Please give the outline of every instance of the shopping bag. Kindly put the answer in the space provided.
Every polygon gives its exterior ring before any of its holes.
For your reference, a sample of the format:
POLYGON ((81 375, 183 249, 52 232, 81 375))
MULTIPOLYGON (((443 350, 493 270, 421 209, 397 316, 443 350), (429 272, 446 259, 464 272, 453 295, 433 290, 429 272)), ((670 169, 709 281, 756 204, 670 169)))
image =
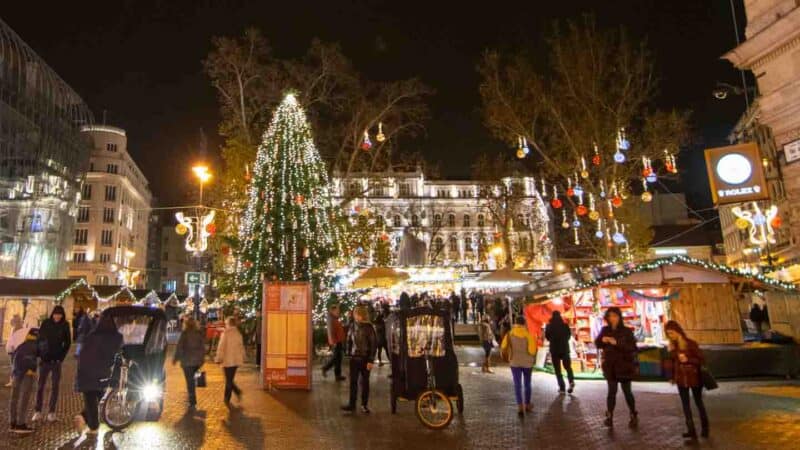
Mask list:
POLYGON ((205 387, 207 386, 206 381, 206 372, 204 371, 197 371, 194 376, 195 378, 195 383, 196 387, 205 387))
POLYGON ((702 385, 706 390, 713 390, 718 388, 718 384, 717 382, 709 370, 703 365, 700 370, 702 385))

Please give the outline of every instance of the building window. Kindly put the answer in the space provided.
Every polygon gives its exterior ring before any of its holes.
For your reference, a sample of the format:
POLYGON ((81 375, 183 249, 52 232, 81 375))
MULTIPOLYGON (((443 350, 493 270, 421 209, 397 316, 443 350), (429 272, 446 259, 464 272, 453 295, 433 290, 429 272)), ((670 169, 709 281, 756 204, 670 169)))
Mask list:
POLYGON ((107 172, 111 174, 117 174, 118 172, 118 165, 114 164, 108 164, 107 167, 107 172))
POLYGON ((434 240, 433 251, 434 249, 434 254, 437 255, 442 252, 442 251, 444 247, 443 239, 440 237, 436 237, 434 240))
POLYGON ((449 241, 449 248, 451 252, 457 252, 458 250, 458 245, 457 240, 455 236, 450 236, 449 241))
POLYGON ((90 200, 92 195, 92 185, 90 184, 83 184, 82 189, 82 196, 81 194, 82 199, 86 200, 90 200))
POLYGON ((401 227, 401 219, 399 215, 394 215, 393 218, 393 227, 397 228, 401 227))
POLYGON ((470 215, 466 214, 463 217, 463 227, 470 227, 470 215))
POLYGON ((163 251, 163 256, 162 260, 166 260, 165 261, 169 259, 168 254, 169 253, 165 251, 164 253, 163 251))
POLYGON ((76 229, 75 232, 75 237, 74 244, 77 245, 86 245, 88 238, 88 229, 76 229))
POLYGON ((118 149, 117 144, 113 143, 107 143, 106 147, 107 151, 112 152, 117 152, 118 149))
POLYGON ((90 162, 89 171, 92 172, 94 171, 94 163, 92 162, 90 162))
POLYGON ((96 278, 96 284, 99 285, 108 285, 109 283, 109 277, 105 275, 98 275, 96 278))
POLYGON ((448 217, 448 227, 455 227, 456 225, 456 219, 455 214, 449 214, 448 217))
POLYGON ((520 241, 520 250, 524 252, 528 251, 528 238, 526 237, 522 237, 520 241))
POLYGON ((84 252, 74 252, 73 255, 73 262, 79 263, 83 263, 86 262, 86 253, 84 252))
POLYGON ((399 185, 399 196, 402 197, 409 197, 410 195, 410 188, 408 184, 407 183, 403 183, 399 185))
POLYGON ((480 227, 484 227, 485 225, 485 219, 483 214, 479 214, 477 217, 477 226, 480 227))
POLYGON ((521 214, 517 214, 516 219, 516 226, 519 227, 523 226, 524 224, 523 215, 521 214))
POLYGON ((161 271, 161 275, 166 277, 167 275, 168 277, 168 268, 164 267, 161 271))
POLYGON ((472 238, 470 237, 466 237, 464 241, 465 243, 465 250, 470 251, 474 250, 473 249, 472 238))
POLYGON ((84 223, 89 222, 89 208, 87 207, 79 207, 78 212, 76 220, 79 223, 84 223))
POLYGON ((442 218, 441 214, 436 214, 435 213, 433 223, 434 221, 434 226, 439 227, 443 226, 442 225, 442 218))
POLYGON ((103 213, 103 222, 106 223, 113 223, 114 221, 114 209, 112 208, 104 208, 103 213))
POLYGON ((113 236, 113 232, 110 230, 102 230, 101 237, 101 245, 106 246, 112 246, 113 236))
POLYGON ((109 185, 105 186, 105 201, 115 201, 116 199, 116 186, 107 186, 109 185))
POLYGON ((102 263, 108 263, 110 260, 110 255, 107 253, 101 253, 99 257, 99 261, 102 263))
POLYGON ((417 227, 420 226, 419 216, 415 214, 413 214, 411 220, 411 224, 413 227, 417 227))

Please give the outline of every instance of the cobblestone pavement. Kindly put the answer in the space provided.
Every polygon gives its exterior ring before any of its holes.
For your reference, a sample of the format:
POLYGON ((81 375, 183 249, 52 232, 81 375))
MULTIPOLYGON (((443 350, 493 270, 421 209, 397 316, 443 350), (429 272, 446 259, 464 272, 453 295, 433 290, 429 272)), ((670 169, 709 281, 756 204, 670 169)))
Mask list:
MULTIPOLYGON (((665 383, 634 383, 634 389, 641 420, 638 430, 627 429, 627 414, 622 397, 618 401, 618 426, 612 433, 602 426, 605 392, 603 381, 579 381, 575 396, 558 396, 553 376, 538 373, 534 377, 534 412, 521 421, 516 415, 509 370, 500 366, 493 375, 485 375, 469 363, 478 362, 480 352, 474 348, 459 348, 461 382, 465 391, 465 412, 442 431, 427 430, 416 419, 411 403, 400 403, 397 415, 390 415, 388 404, 387 366, 376 369, 372 377, 371 415, 343 416, 338 409, 347 396, 347 384, 321 378, 316 371, 312 393, 281 391, 268 393, 257 388, 255 368, 244 367, 236 377, 245 394, 241 403, 229 411, 222 402, 224 380, 220 367, 210 363, 205 366, 209 387, 199 390, 198 413, 186 414, 184 381, 179 368, 168 365, 168 382, 164 414, 158 422, 137 422, 124 432, 112 433, 102 425, 100 437, 80 442, 70 425, 71 419, 81 408, 81 401, 71 388, 76 367, 71 357, 65 364, 58 409, 59 421, 52 424, 37 424, 35 433, 24 438, 0 432, 0 448, 27 449, 81 448, 158 449, 360 449, 377 448, 494 449, 540 448, 586 449, 633 448, 653 450, 689 447, 723 449, 796 449, 800 440, 800 401, 796 395, 781 395, 782 391, 797 392, 800 382, 790 381, 723 382, 721 388, 707 395, 712 439, 686 445, 680 435, 684 430, 678 397, 673 387, 665 383)), ((11 390, 0 387, 0 403, 7 405, 11 390)), ((5 360, 0 367, 0 380, 8 375, 8 366, 5 360)), ((0 420, 7 424, 8 412, 6 407, 0 410, 0 420)))

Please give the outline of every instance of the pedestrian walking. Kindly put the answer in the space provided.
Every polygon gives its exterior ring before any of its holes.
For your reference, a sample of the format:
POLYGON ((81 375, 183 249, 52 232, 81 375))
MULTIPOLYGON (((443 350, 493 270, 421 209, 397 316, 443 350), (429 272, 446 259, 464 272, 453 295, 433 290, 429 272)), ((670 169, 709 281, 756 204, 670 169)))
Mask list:
POLYGON ((244 364, 245 351, 242 336, 237 327, 237 321, 235 317, 229 317, 226 321, 226 326, 220 338, 217 350, 215 361, 223 367, 225 378, 225 388, 224 401, 226 405, 230 404, 231 393, 235 393, 240 402, 242 394, 240 389, 235 383, 234 379, 238 367, 244 364))
POLYGON ((481 294, 477 294, 475 298, 475 305, 477 320, 480 321, 483 319, 485 307, 484 298, 485 297, 481 294))
POLYGON ((515 395, 519 417, 523 418, 526 412, 532 412, 531 395, 531 375, 537 349, 536 339, 527 330, 524 317, 520 315, 515 318, 515 323, 511 329, 504 337, 501 344, 501 349, 507 356, 512 373, 515 395))
POLYGON ((454 323, 457 323, 459 319, 459 315, 461 306, 461 300, 454 291, 452 291, 450 297, 452 308, 453 315, 453 319, 454 323))
POLYGON ((42 418, 42 411, 44 396, 44 392, 48 377, 51 377, 51 389, 49 401, 49 411, 46 417, 47 422, 53 422, 57 419, 55 412, 58 398, 62 363, 68 352, 71 345, 71 331, 70 326, 66 319, 64 308, 60 305, 56 305, 49 318, 44 321, 39 330, 37 345, 40 359, 38 385, 36 396, 35 412, 31 420, 36 421, 42 418))
POLYGON ((78 332, 79 326, 83 318, 86 314, 82 306, 73 312, 72 330, 73 330, 72 340, 77 343, 78 332))
POLYGON ((460 298, 462 323, 467 325, 468 317, 469 305, 469 301, 468 297, 465 296, 460 298))
POLYGON ((74 424, 79 431, 91 435, 96 434, 99 427, 98 406, 108 382, 109 375, 116 356, 123 342, 123 337, 119 332, 111 316, 102 316, 95 327, 84 339, 78 362, 76 382, 78 391, 82 393, 84 402, 84 408, 80 414, 74 417, 74 424))
POLYGON ((688 338, 680 325, 675 320, 669 320, 665 326, 666 334, 669 340, 670 359, 667 365, 668 370, 671 374, 671 382, 677 386, 688 431, 682 436, 696 441, 697 435, 693 420, 690 402, 690 393, 693 398, 701 419, 701 436, 705 438, 709 437, 709 422, 702 396, 702 383, 701 370, 704 360, 702 353, 697 342, 688 338))
POLYGON ((256 311, 255 321, 254 338, 256 349, 256 356, 255 354, 256 363, 259 368, 261 367, 262 347, 262 313, 260 309, 256 311))
POLYGON ((602 370, 608 386, 607 399, 607 410, 604 425, 608 427, 613 427, 613 416, 616 403, 617 386, 621 386, 630 414, 629 427, 638 427, 638 414, 635 407, 635 400, 631 388, 631 384, 636 372, 636 342, 632 330, 624 326, 621 310, 617 307, 609 307, 604 316, 607 325, 602 328, 600 333, 595 340, 596 347, 602 351, 602 370))
POLYGON ((490 361, 491 359, 491 353, 494 346, 494 334, 492 330, 490 321, 488 317, 484 317, 478 325, 478 335, 485 355, 484 362, 482 366, 482 372, 487 373, 494 373, 491 369, 490 361))
POLYGON ((575 385, 574 378, 571 362, 569 343, 571 335, 571 331, 569 327, 563 320, 559 311, 554 311, 549 322, 545 328, 545 337, 549 341, 550 351, 553 366, 559 388, 559 393, 563 394, 566 388, 562 374, 562 364, 567 373, 569 385, 568 393, 573 393, 575 385))
POLYGON ((22 327, 14 332, 13 338, 19 343, 14 347, 13 356, 13 363, 11 375, 12 379, 12 389, 9 407, 10 425, 10 432, 17 434, 29 434, 34 430, 28 426, 26 417, 29 403, 35 385, 38 350, 37 346, 38 330, 30 327, 22 327))
POLYGON ((14 358, 13 353, 15 348, 24 341, 25 337, 24 335, 18 338, 18 342, 13 342, 12 339, 14 333, 23 328, 23 322, 19 314, 16 314, 11 318, 10 323, 11 331, 9 335, 9 339, 6 345, 6 351, 9 356, 9 359, 11 363, 11 370, 9 376, 9 380, 5 387, 13 387, 13 364, 14 358))
POLYGON ((180 362, 187 386, 188 402, 190 408, 196 408, 196 390, 195 375, 202 366, 205 361, 205 355, 206 351, 204 334, 200 331, 197 321, 193 318, 189 317, 183 322, 183 329, 177 343, 173 359, 173 365, 180 362))
POLYGON ((389 314, 389 310, 388 305, 384 305, 381 310, 377 315, 374 325, 377 339, 377 354, 378 366, 381 367, 384 365, 381 354, 385 353, 387 361, 391 361, 390 355, 388 349, 388 343, 386 335, 386 325, 385 321, 389 314))
POLYGON ((77 323, 74 336, 76 347, 75 358, 78 358, 85 338, 91 331, 94 327, 94 323, 93 320, 88 313, 84 313, 78 318, 73 321, 77 323))
POLYGON ((375 355, 377 348, 377 339, 374 327, 368 320, 367 310, 359 305, 354 311, 355 322, 351 325, 347 339, 350 359, 350 378, 349 401, 347 405, 342 406, 342 410, 349 413, 355 411, 359 381, 361 385, 361 411, 365 414, 371 413, 368 407, 369 393, 369 380, 370 372, 374 364, 375 355))
POLYGON ((341 373, 341 367, 344 350, 344 346, 346 337, 346 333, 340 319, 341 311, 339 305, 333 305, 329 308, 327 320, 327 325, 328 343, 332 350, 332 354, 327 363, 323 366, 322 371, 323 377, 326 377, 329 370, 333 368, 336 381, 341 381, 345 379, 341 373))
POLYGON ((758 334, 760 335, 762 332, 762 325, 764 318, 762 310, 758 303, 753 303, 750 310, 749 314, 749 318, 756 328, 758 334))

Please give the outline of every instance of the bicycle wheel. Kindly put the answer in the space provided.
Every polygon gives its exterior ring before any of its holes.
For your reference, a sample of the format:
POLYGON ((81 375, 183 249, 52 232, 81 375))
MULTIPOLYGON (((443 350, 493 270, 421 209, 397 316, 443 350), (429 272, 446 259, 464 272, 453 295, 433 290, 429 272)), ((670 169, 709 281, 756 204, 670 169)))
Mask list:
POLYGON ((456 387, 457 401, 456 399, 457 405, 457 410, 460 415, 463 414, 464 406, 463 387, 459 384, 458 383, 456 387))
POLYGON ((447 426, 453 418, 453 409, 452 404, 447 396, 439 390, 428 390, 420 393, 416 400, 416 413, 419 420, 427 427, 433 429, 441 429, 447 426))
POLYGON ((116 431, 122 430, 128 426, 134 421, 138 406, 138 400, 133 398, 123 391, 113 389, 108 395, 102 403, 100 413, 103 420, 109 427, 116 431))

